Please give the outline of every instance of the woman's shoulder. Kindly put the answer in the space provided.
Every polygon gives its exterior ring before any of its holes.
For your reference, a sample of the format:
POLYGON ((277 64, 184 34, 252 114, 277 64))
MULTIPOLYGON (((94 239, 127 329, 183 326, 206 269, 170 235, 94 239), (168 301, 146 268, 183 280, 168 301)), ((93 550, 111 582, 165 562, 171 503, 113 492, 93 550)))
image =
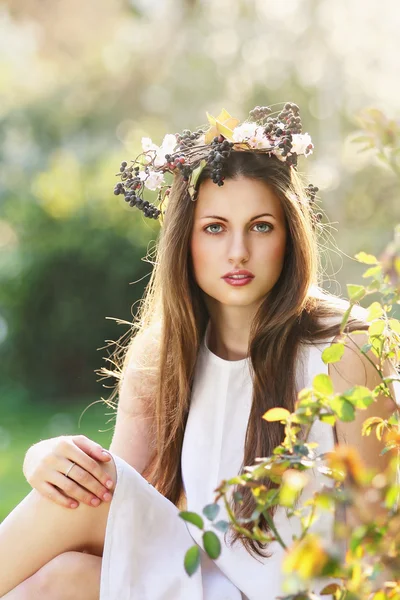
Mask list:
MULTIPOLYGON (((332 328, 339 328, 347 312, 351 306, 349 300, 328 293, 321 289, 317 289, 312 292, 314 316, 317 326, 317 330, 323 332, 332 328)), ((364 325, 367 323, 367 309, 355 303, 351 308, 350 315, 349 313, 347 323, 355 322, 355 324, 364 325)))
POLYGON ((159 323, 154 323, 154 324, 141 328, 135 335, 130 342, 130 346, 126 354, 125 365, 136 368, 148 366, 156 361, 159 355, 160 342, 161 338, 161 327, 159 323))

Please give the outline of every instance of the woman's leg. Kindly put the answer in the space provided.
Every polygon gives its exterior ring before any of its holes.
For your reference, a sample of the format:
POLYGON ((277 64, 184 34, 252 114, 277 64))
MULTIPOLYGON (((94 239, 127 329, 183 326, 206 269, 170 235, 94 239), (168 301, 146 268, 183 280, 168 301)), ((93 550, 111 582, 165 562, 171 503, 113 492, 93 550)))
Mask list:
MULTIPOLYGON (((102 557, 108 513, 111 503, 103 502, 97 507, 90 507, 82 503, 75 509, 67 509, 56 504, 33 490, 8 516, 0 525, 0 598, 36 573, 57 556, 70 551, 85 551, 98 557, 102 557)), ((114 461, 102 463, 102 467, 107 469, 112 478, 117 476, 114 461)))
POLYGON ((57 556, 38 571, 4 596, 0 600, 99 600, 100 591, 101 557, 81 552, 67 552, 57 556))

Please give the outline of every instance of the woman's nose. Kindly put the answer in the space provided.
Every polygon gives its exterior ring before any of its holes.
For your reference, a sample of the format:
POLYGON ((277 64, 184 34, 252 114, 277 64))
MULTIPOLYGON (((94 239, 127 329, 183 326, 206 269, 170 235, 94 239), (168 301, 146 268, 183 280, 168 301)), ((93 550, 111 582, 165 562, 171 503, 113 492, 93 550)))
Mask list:
POLYGON ((239 263, 243 261, 247 261, 249 257, 249 250, 248 245, 245 234, 242 233, 232 234, 229 244, 228 251, 228 259, 235 263, 239 263))

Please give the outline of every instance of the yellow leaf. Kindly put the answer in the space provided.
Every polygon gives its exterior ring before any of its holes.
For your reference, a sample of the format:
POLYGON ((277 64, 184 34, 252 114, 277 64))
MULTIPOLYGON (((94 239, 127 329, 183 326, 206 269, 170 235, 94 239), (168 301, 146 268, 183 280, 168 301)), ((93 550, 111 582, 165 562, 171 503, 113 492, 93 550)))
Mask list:
POLYGON ((207 112, 206 113, 209 122, 211 126, 205 134, 205 143, 208 144, 212 143, 213 138, 221 134, 228 139, 232 140, 233 130, 239 123, 240 121, 232 116, 223 108, 220 113, 216 118, 207 112))
POLYGON ((372 428, 373 425, 378 424, 382 422, 382 418, 378 417, 370 417, 363 422, 362 429, 362 435, 364 435, 369 436, 371 432, 372 428))
POLYGON ((365 264, 378 264, 379 261, 378 261, 376 257, 370 254, 368 254, 362 251, 355 255, 355 258, 359 261, 365 264))
POLYGON ((396 319, 389 319, 389 324, 391 329, 397 333, 400 334, 400 321, 396 319))
POLYGON ((317 536, 313 534, 308 534, 303 540, 295 542, 284 558, 282 567, 284 573, 288 574, 294 571, 305 581, 313 577, 318 577, 324 567, 328 561, 329 557, 320 542, 317 536))
POLYGON ((378 278, 382 273, 382 267, 383 266, 379 265, 377 266, 371 267, 365 271, 362 275, 363 279, 364 278, 374 277, 376 279, 380 279, 378 278))
POLYGON ((215 125, 216 119, 211 114, 206 111, 206 114, 209 122, 211 126, 215 125))
POLYGON ((281 408, 273 408, 269 410, 261 417, 264 419, 271 422, 276 421, 286 421, 290 415, 291 414, 287 409, 281 408))
POLYGON ((226 138, 231 141, 233 141, 233 130, 227 126, 227 124, 220 123, 217 119, 216 125, 217 131, 226 138))
POLYGON ((376 430, 376 435, 379 440, 383 439, 382 438, 382 432, 385 425, 384 421, 381 422, 381 423, 377 425, 376 430))

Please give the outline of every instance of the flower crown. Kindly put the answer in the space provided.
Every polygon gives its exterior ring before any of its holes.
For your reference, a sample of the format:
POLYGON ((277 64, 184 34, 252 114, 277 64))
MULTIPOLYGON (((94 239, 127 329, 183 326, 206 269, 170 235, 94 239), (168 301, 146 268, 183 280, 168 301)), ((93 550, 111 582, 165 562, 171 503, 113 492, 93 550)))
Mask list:
MULTIPOLYGON (((161 210, 144 198, 145 189, 153 191, 159 189, 157 202, 162 206, 171 189, 165 178, 166 173, 174 174, 180 173, 187 184, 187 189, 191 200, 197 200, 196 182, 203 168, 207 165, 211 168, 212 181, 220 186, 224 184, 223 168, 232 151, 248 151, 273 155, 293 168, 297 170, 297 156, 302 155, 307 156, 312 154, 314 146, 308 133, 302 133, 302 125, 298 105, 287 102, 277 116, 273 116, 271 108, 256 106, 249 114, 249 119, 240 124, 239 120, 231 116, 224 108, 216 118, 206 112, 210 128, 206 130, 200 128, 193 132, 187 129, 180 134, 166 134, 161 145, 157 147, 148 136, 142 138, 142 152, 132 162, 128 168, 127 161, 122 161, 118 175, 121 179, 114 188, 114 195, 124 194, 125 200, 131 206, 143 211, 145 217, 157 219, 163 214, 161 210)), ((310 183, 305 189, 310 206, 314 203, 317 188, 310 183)), ((322 213, 312 213, 314 224, 322 219, 322 213)))

